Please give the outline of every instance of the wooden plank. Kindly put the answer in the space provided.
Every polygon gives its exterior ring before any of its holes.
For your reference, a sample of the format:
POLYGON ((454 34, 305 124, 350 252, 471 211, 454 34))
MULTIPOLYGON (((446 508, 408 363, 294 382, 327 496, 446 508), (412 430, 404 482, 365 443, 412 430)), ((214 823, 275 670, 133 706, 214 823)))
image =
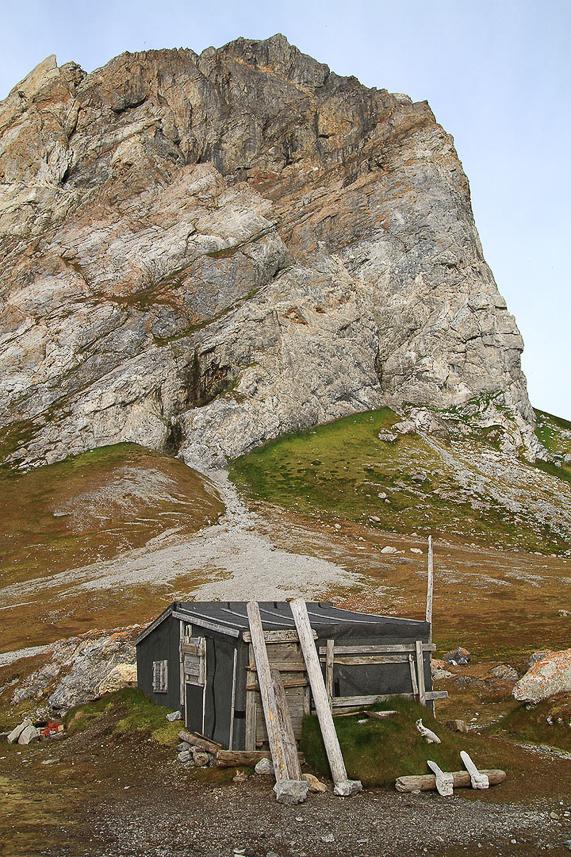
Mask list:
MULTIPOLYGON (((425 791, 436 791, 436 778, 432 773, 427 775, 409 776, 402 776, 397 779, 395 785, 396 789, 400 792, 425 791)), ((453 788, 470 787, 471 783, 470 776, 467 771, 457 771, 452 773, 453 781, 453 788)), ((480 773, 487 776, 490 784, 498 784, 504 782, 506 778, 506 773, 502 770, 496 769, 480 771, 480 773)))
POLYGON ((257 602, 251 601, 247 605, 252 647, 256 664, 263 710, 275 775, 277 781, 294 778, 288 775, 288 764, 284 739, 278 714, 275 690, 271 675, 269 661, 259 609, 257 602))
POLYGON ((184 622, 179 620, 179 705, 182 711, 184 710, 185 702, 185 682, 183 649, 182 648, 184 639, 185 629, 184 622))
MULTIPOLYGON (((365 657, 361 656, 356 657, 350 656, 341 656, 335 655, 334 664, 354 665, 364 665, 401 664, 406 664, 408 659, 408 655, 404 653, 401 655, 369 655, 365 657)), ((320 659, 322 663, 324 659, 320 659)))
POLYGON ((277 704, 277 712, 282 734, 282 739, 286 757, 286 763, 288 779, 301 781, 301 771, 298 759, 297 746, 284 687, 281 678, 280 671, 272 668, 271 673, 277 704))
POLYGON ((232 750, 233 748, 234 724, 236 688, 237 668, 237 659, 238 651, 235 647, 233 657, 233 674, 231 694, 230 730, 229 741, 229 749, 232 750))
POLYGON ((217 623, 209 619, 205 619, 200 616, 181 613, 177 611, 173 611, 172 616, 177 619, 181 619, 203 628, 215 631, 230 637, 239 638, 241 631, 233 627, 217 623))
POLYGON ((326 661, 325 659, 326 671, 325 679, 327 694, 330 702, 333 695, 334 671, 334 657, 335 643, 334 639, 327 639, 326 644, 326 661))
MULTIPOLYGON (((269 658, 271 669, 276 669, 283 672, 305 672, 306 668, 304 663, 298 663, 295 661, 285 661, 275 662, 269 658)), ((257 672, 257 666, 248 666, 247 669, 250 672, 257 672)))
POLYGON ((416 657, 417 675, 419 699, 421 705, 426 705, 426 697, 424 673, 424 660, 421 640, 415 643, 416 651, 416 657))
POLYGON ((409 661, 409 665, 411 678, 412 692, 415 698, 419 697, 418 696, 418 684, 417 680, 415 664, 415 659, 411 653, 408 657, 409 661))
POLYGON ((245 750, 252 751, 256 749, 256 709, 255 694, 252 690, 248 690, 246 694, 245 734, 245 750))
MULTIPOLYGON (((290 680, 284 678, 282 673, 282 680, 285 688, 304 688, 308 686, 307 678, 292 679, 290 680)), ((249 679, 246 685, 246 691, 259 691, 259 685, 257 681, 249 679)))
POLYGON ((347 773, 336 733, 328 696, 316 648, 314 642, 306 605, 304 599, 297 599, 291 602, 292 614, 295 621, 312 691, 314 703, 320 726, 333 780, 336 786, 347 782, 347 773))
MULTIPOLYGON (((264 638, 267 645, 284 642, 298 642, 298 632, 294 629, 289 630, 269 631, 264 630, 264 638)), ((251 633, 248 631, 243 631, 243 640, 246 642, 251 642, 251 633)), ((312 632, 314 639, 318 638, 316 632, 312 632)))
POLYGON ((332 697, 332 708, 360 707, 374 704, 378 702, 383 702, 400 697, 406 699, 415 699, 413 693, 402 693, 398 694, 384 694, 363 696, 337 697, 332 697))
MULTIPOLYGON (((387 645, 372 645, 362 646, 354 645, 340 646, 336 645, 335 650, 336 654, 342 655, 359 654, 381 654, 404 653, 415 653, 416 649, 416 643, 409 644, 387 645)), ((436 645, 432 643, 423 643, 423 652, 432 652, 436 650, 436 645)), ((326 647, 319 647, 319 655, 326 655, 326 647)))

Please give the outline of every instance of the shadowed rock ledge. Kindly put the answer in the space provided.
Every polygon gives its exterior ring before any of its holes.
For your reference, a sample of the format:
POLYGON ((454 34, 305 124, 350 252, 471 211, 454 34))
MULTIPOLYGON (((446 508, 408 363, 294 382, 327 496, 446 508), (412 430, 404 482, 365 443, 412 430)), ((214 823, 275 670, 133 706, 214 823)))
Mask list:
POLYGON ((361 85, 355 78, 339 77, 277 35, 263 42, 239 39, 216 51, 164 50, 122 55, 88 75, 72 62, 58 68, 53 55, 40 64, 0 104, 0 418, 7 461, 22 466, 50 462, 98 446, 127 441, 176 453, 198 467, 216 466, 281 433, 383 405, 401 409, 405 403, 443 408, 499 392, 529 457, 533 457, 532 413, 520 364, 523 341, 485 261, 472 216, 468 184, 450 137, 436 122, 427 103, 361 85))

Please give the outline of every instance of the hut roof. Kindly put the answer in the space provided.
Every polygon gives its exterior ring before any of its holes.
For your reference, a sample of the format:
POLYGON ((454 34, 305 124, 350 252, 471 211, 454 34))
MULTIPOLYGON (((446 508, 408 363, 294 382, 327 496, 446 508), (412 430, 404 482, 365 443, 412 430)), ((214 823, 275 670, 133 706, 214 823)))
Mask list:
MULTIPOLYGON (((310 623, 320 638, 383 637, 395 638, 395 642, 407 638, 421 639, 429 633, 429 624, 423 621, 375 615, 339 609, 328 602, 306 602, 310 623)), ((249 627, 246 602, 220 601, 216 602, 174 602, 141 633, 136 642, 140 642, 170 615, 201 627, 238 639, 249 627)), ((265 631, 296 629, 289 602, 268 602, 258 602, 263 626, 265 631)))

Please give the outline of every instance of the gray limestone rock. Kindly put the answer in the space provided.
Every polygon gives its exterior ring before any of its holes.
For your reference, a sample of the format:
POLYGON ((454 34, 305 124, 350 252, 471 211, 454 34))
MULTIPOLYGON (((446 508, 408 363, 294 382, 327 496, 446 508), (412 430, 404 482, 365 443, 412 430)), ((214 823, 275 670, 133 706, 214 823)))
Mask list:
POLYGON ((295 780, 278 780, 274 786, 274 791, 276 795, 276 799, 279 803, 287 805, 293 805, 302 803, 306 800, 309 784, 306 780, 299 781, 295 780))
POLYGON ((7 738, 7 743, 12 744, 18 742, 19 738, 26 729, 33 726, 32 720, 28 718, 21 723, 8 733, 7 738))
POLYGON ((23 745, 27 745, 35 741, 39 740, 40 736, 40 730, 35 727, 30 723, 23 729, 18 738, 18 744, 23 745))
POLYGON ((530 458, 546 454, 532 432, 533 416, 520 363, 522 339, 484 259, 471 211, 469 188, 450 136, 437 124, 428 105, 336 75, 277 35, 264 41, 239 39, 220 49, 149 51, 122 55, 88 75, 72 62, 59 68, 53 55, 36 68, 0 104, 0 417, 9 464, 26 466, 55 461, 99 446, 127 441, 177 453, 189 464, 215 467, 282 433, 385 405, 398 409, 411 402, 419 411, 408 416, 414 431, 446 437, 446 426, 426 408, 446 408, 493 395, 511 420, 504 443, 514 452, 523 447, 530 458))

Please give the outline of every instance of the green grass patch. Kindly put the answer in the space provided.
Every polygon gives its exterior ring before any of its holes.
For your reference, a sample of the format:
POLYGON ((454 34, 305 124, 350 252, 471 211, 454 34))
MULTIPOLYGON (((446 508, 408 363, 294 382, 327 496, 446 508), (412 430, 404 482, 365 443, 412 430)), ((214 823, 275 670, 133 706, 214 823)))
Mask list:
MULTIPOLYGON (((444 771, 455 771, 463 768, 459 753, 462 749, 467 750, 472 756, 477 765, 481 762, 481 741, 478 737, 449 731, 435 719, 430 710, 413 701, 397 698, 388 703, 370 707, 373 711, 396 710, 396 714, 381 720, 366 718, 366 723, 358 723, 366 717, 362 713, 349 717, 335 717, 334 721, 348 775, 352 779, 359 779, 365 787, 393 785, 398 776, 428 774, 427 760, 435 761, 444 771), (428 744, 418 731, 415 724, 420 717, 424 724, 441 738, 441 744, 428 744)), ((301 748, 309 765, 325 776, 331 776, 317 717, 307 715, 303 720, 301 748)), ((489 767, 485 762, 480 767, 489 767)))
POLYGON ((168 745, 176 744, 181 726, 180 721, 170 722, 166 721, 166 716, 172 709, 158 705, 147 697, 141 690, 134 688, 126 688, 106 695, 95 701, 72 708, 65 716, 64 723, 68 736, 84 731, 96 721, 105 718, 106 731, 111 735, 118 735, 137 732, 148 733, 153 740, 161 744, 168 745))
POLYGON ((499 735, 504 736, 509 740, 540 745, 557 747, 571 753, 571 693, 563 693, 528 707, 525 703, 518 706, 495 727, 494 732, 499 735))
MULTIPOLYGON (((230 466, 231 479, 247 494, 305 514, 321 516, 340 516, 350 520, 369 522, 369 518, 379 518, 375 525, 380 530, 404 534, 433 535, 444 538, 457 536, 486 546, 533 551, 557 552, 568 548, 561 534, 521 520, 507 505, 502 505, 488 493, 480 495, 459 484, 456 471, 424 438, 416 434, 400 435, 393 443, 378 438, 379 431, 388 429, 400 419, 391 409, 384 409, 349 416, 328 424, 283 436, 232 462, 230 466)), ((498 447, 500 426, 479 430, 478 442, 491 447, 498 447)), ((553 466, 553 471, 561 478, 563 469, 553 466)))

